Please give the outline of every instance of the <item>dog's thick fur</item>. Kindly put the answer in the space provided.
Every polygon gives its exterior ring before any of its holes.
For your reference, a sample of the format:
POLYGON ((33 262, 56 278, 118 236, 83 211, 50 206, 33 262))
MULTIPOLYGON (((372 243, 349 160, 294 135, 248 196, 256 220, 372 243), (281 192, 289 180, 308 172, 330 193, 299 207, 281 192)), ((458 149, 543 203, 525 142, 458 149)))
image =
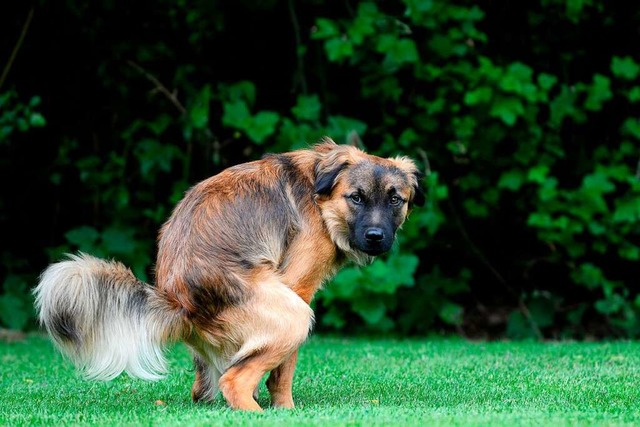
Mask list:
POLYGON ((293 407, 291 387, 299 346, 305 341, 314 318, 309 304, 321 284, 349 260, 364 264, 380 253, 387 251, 414 203, 422 202, 416 166, 407 157, 385 159, 367 154, 355 147, 338 145, 328 139, 310 149, 275 155, 232 167, 192 187, 160 231, 155 286, 138 281, 124 265, 80 254, 46 268, 35 291, 38 316, 60 350, 85 371, 88 378, 111 379, 124 371, 139 378, 159 379, 165 371, 163 345, 181 339, 192 349, 196 371, 192 392, 193 401, 212 401, 219 389, 232 409, 261 410, 254 397, 261 377, 270 371, 267 384, 274 407, 293 407))

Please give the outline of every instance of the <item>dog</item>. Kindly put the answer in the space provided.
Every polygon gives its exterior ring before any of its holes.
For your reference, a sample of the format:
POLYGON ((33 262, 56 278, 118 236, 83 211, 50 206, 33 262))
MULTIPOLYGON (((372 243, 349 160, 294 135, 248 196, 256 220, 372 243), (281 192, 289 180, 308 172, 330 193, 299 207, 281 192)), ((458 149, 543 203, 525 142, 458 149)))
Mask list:
POLYGON ((154 286, 140 281, 121 263, 98 259, 82 253, 51 265, 43 272, 34 293, 39 320, 57 347, 91 379, 111 380, 125 370, 131 376, 152 380, 159 379, 165 371, 164 346, 168 343, 183 340, 193 354, 195 377, 191 392, 193 402, 213 400, 219 390, 232 409, 261 411, 257 401, 257 387, 264 374, 270 373, 266 384, 274 407, 293 408, 292 384, 299 347, 307 338, 315 317, 309 305, 316 291, 348 261, 364 265, 391 248, 397 232, 414 206, 424 203, 417 165, 407 157, 383 158, 370 155, 353 146, 339 145, 327 138, 307 149, 267 156, 255 161, 234 166, 193 186, 184 196, 160 230, 154 286))

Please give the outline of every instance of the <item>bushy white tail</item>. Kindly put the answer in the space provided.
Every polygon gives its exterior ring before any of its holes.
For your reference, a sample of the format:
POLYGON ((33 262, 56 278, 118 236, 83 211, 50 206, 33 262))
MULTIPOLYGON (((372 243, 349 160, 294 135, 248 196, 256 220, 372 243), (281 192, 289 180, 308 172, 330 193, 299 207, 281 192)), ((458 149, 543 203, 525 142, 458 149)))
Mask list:
POLYGON ((133 376, 150 380, 160 379, 166 371, 166 362, 163 355, 165 342, 175 329, 176 316, 167 309, 151 286, 136 279, 132 272, 121 263, 106 261, 84 254, 70 255, 69 259, 51 265, 42 273, 39 284, 34 291, 39 319, 51 336, 56 346, 78 366, 91 379, 111 380, 124 371, 133 376))

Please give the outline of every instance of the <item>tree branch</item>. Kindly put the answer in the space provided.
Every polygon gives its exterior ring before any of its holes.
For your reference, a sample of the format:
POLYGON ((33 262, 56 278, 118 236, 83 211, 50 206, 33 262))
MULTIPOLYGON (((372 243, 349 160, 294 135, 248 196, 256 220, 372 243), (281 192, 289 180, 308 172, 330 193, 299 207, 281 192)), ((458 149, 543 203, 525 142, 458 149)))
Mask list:
POLYGON ((2 87, 6 79, 19 50, 25 38, 31 23, 34 13, 34 8, 32 7, 29 12, 25 22, 23 25, 22 30, 20 36, 13 49, 9 59, 7 63, 3 69, 2 74, 0 77, 0 88, 2 87))
POLYGON ((179 100, 174 92, 169 91, 167 87, 160 82, 157 78, 148 72, 138 64, 128 59, 127 63, 142 74, 151 82, 155 85, 155 89, 162 93, 180 112, 182 115, 186 114, 187 110, 179 100))
POLYGON ((296 42, 296 53, 298 69, 298 77, 303 93, 306 94, 307 92, 307 84, 304 71, 304 54, 302 50, 303 47, 300 32, 300 28, 298 20, 295 12, 293 0, 289 0, 288 5, 296 42))

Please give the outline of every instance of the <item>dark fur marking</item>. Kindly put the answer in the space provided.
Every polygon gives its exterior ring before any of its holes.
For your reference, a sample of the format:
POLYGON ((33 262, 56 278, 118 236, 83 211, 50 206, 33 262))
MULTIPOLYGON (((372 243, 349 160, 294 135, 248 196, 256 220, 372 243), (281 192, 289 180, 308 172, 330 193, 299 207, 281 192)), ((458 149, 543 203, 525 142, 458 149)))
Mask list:
POLYGON ((304 177, 302 172, 299 168, 293 161, 290 156, 284 155, 274 155, 273 158, 281 167, 284 177, 281 181, 281 186, 284 193, 288 187, 290 188, 298 208, 299 209, 310 204, 311 195, 313 194, 314 190, 304 177))
POLYGON ((148 286, 146 283, 139 281, 135 284, 135 288, 131 293, 127 302, 127 308, 130 313, 137 315, 141 315, 146 312, 148 300, 148 296, 146 288, 148 286))
POLYGON ((253 269, 255 266, 255 264, 251 261, 243 258, 239 260, 240 265, 244 268, 244 269, 249 270, 253 269))
POLYGON ((192 391, 192 401, 197 402, 202 401, 205 394, 211 387, 210 379, 208 373, 207 366, 200 356, 194 354, 194 366, 197 373, 197 380, 192 391))
POLYGON ((65 311, 61 311, 55 314, 51 320, 50 327, 55 335, 66 341, 69 341, 78 344, 80 341, 80 336, 75 326, 75 323, 71 314, 65 311))
POLYGON ((222 306, 231 305, 237 305, 245 301, 245 285, 232 278, 224 276, 212 276, 207 277, 202 274, 197 274, 201 271, 193 271, 191 275, 185 278, 191 293, 194 306, 199 309, 203 309, 215 307, 216 313, 222 306))
POLYGON ((257 349, 250 353, 245 355, 237 360, 231 365, 229 367, 227 370, 234 368, 241 368, 254 358, 263 354, 266 353, 265 349, 261 348, 257 349))
POLYGON ((327 171, 316 171, 315 188, 315 193, 322 195, 329 195, 333 188, 338 174, 346 167, 346 163, 344 163, 331 170, 327 171))

